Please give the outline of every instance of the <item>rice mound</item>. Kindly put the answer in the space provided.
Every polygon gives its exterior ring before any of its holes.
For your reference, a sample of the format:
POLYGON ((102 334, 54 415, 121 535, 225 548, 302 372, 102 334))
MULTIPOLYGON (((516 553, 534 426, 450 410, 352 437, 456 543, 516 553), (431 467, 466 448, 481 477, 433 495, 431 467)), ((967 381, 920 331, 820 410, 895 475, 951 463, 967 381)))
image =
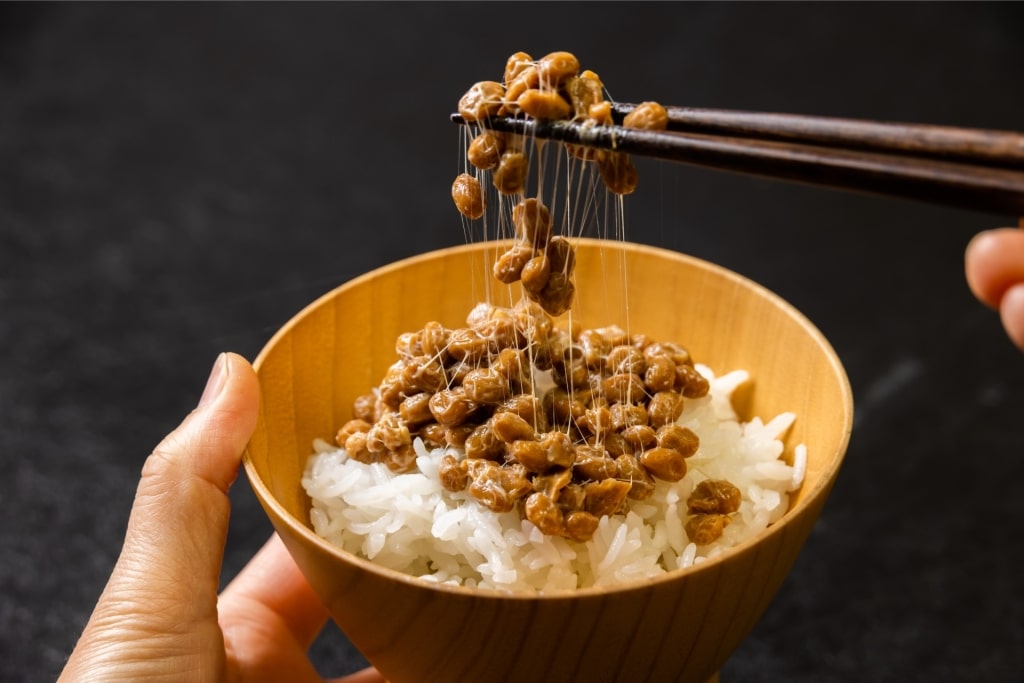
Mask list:
POLYGON ((431 582, 510 591, 546 592, 616 584, 652 577, 705 561, 752 537, 783 516, 789 507, 789 494, 802 484, 806 463, 806 447, 796 446, 792 466, 781 459, 784 444, 780 441, 797 416, 785 412, 766 423, 759 418, 741 424, 729 401, 733 391, 750 377, 741 369, 716 378, 709 367, 698 365, 697 369, 710 381, 710 391, 704 398, 687 400, 678 424, 690 428, 700 437, 700 449, 687 460, 688 474, 675 484, 656 479, 655 494, 643 501, 631 501, 627 514, 602 517, 592 539, 583 543, 546 535, 517 512, 494 513, 464 492, 452 493, 441 487, 437 471, 446 452, 465 457, 455 448, 428 450, 418 438, 414 443, 419 471, 395 475, 382 463, 365 464, 349 458, 344 450, 318 438, 301 482, 312 501, 310 516, 314 532, 335 545, 381 565, 431 582), (741 506, 719 540, 700 547, 689 541, 684 530, 687 498, 699 482, 709 478, 730 480, 742 493, 741 506))

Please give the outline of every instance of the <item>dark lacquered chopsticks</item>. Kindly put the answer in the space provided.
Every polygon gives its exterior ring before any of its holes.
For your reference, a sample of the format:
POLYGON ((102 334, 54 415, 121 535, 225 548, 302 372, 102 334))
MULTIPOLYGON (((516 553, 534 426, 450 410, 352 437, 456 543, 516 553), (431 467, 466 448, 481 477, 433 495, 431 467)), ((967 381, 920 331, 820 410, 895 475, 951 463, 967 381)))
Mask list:
MULTIPOLYGON (((653 131, 613 126, 591 126, 565 121, 553 122, 517 117, 493 117, 482 124, 485 128, 660 159, 837 188, 919 200, 962 208, 1024 216, 1024 133, 809 116, 676 107, 668 107, 669 130, 653 131)), ((618 122, 634 105, 615 104, 612 113, 618 122)), ((451 120, 466 123, 456 113, 451 120)))

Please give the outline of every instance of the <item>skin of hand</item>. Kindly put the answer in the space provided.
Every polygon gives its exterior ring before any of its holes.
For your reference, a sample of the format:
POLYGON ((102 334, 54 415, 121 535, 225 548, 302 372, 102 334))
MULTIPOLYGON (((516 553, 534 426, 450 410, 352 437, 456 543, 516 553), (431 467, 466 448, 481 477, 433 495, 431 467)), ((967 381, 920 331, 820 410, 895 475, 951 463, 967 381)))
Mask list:
POLYGON ((1000 228, 979 233, 970 242, 965 253, 965 272, 969 286, 978 299, 999 312, 1003 326, 1011 339, 1020 349, 1024 351, 1024 229, 1000 228))
MULTIPOLYGON (((275 534, 219 596, 218 587, 230 512, 228 491, 237 476, 243 450, 255 427, 260 391, 254 370, 242 356, 224 353, 218 358, 197 408, 159 444, 144 464, 120 557, 88 623, 58 681, 133 681, 322 682, 305 653, 329 616, 275 534)), ((347 683, 383 683, 384 679, 374 670, 368 669, 336 681, 347 683)))

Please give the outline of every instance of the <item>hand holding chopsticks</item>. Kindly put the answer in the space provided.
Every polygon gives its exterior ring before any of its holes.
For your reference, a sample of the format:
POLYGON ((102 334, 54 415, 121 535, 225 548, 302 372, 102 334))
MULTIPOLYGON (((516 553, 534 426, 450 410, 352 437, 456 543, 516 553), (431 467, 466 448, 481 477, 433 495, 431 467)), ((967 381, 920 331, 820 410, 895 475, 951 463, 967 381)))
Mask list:
MULTIPOLYGON (((1024 216, 1024 133, 795 115, 672 107, 666 107, 669 117, 668 130, 659 131, 517 117, 491 117, 479 125, 492 130, 576 144, 642 156, 831 187, 913 199, 968 209, 1024 216)), ((633 109, 633 105, 615 104, 612 112, 617 123, 633 109)), ((467 123, 457 114, 451 117, 456 123, 467 123)))

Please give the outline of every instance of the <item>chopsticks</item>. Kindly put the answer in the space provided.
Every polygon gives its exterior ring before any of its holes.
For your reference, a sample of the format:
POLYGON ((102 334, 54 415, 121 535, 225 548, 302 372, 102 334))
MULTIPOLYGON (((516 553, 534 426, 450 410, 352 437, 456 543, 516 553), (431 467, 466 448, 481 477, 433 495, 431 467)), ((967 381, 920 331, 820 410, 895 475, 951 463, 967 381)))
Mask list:
MULTIPOLYGON (((656 131, 514 117, 493 117, 482 124, 484 128, 676 162, 836 188, 911 199, 967 209, 1024 216, 1024 134, 1014 132, 797 115, 678 107, 665 107, 669 115, 668 131, 656 131)), ((618 123, 635 105, 613 104, 613 117, 618 123)), ((452 114, 452 122, 467 124, 458 114, 452 114)))

